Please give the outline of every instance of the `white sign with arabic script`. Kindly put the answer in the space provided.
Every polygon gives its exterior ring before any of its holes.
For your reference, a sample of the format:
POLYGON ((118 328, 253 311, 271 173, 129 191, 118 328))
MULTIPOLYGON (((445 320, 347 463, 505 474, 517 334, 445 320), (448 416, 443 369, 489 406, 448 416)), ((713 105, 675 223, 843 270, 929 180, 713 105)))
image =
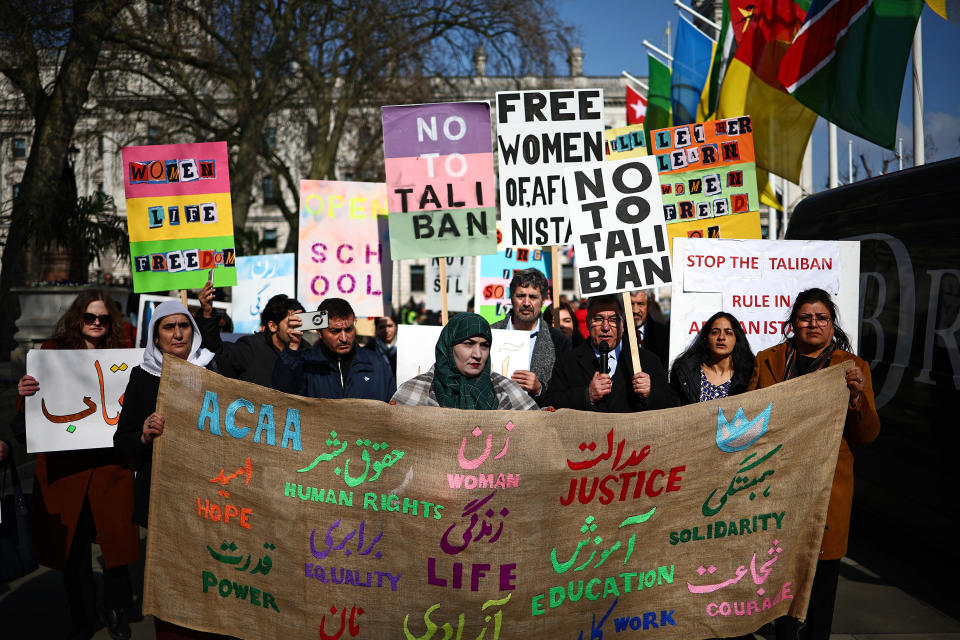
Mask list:
POLYGON ((238 282, 232 292, 234 333, 249 334, 259 331, 261 314, 268 301, 275 295, 284 294, 293 297, 295 293, 295 257, 293 253, 283 254, 248 256, 237 256, 236 263, 238 282))
POLYGON ((38 380, 40 388, 35 395, 26 398, 26 423, 27 449, 29 453, 112 447, 114 434, 122 405, 122 399, 132 368, 142 362, 144 349, 34 350, 27 353, 27 373, 38 380))

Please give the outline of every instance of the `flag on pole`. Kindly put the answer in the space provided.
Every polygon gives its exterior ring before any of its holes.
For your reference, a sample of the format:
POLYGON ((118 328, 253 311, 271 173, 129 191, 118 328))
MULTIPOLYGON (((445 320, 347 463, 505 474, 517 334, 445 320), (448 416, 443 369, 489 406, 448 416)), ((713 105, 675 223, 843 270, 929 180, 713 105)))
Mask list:
POLYGON ((730 20, 729 3, 724 1, 722 7, 722 16, 720 33, 718 41, 715 47, 709 75, 698 110, 698 121, 705 121, 715 114, 718 106, 720 91, 728 65, 736 50, 737 42, 734 27, 730 20))
POLYGON ((752 119, 757 167, 779 175, 795 183, 799 182, 803 156, 817 118, 816 114, 788 93, 777 78, 781 60, 803 21, 806 12, 798 3, 791 0, 767 0, 758 3, 753 0, 729 0, 731 21, 738 42, 736 51, 726 71, 718 102, 717 119, 750 115, 752 119))
POLYGON ((627 124, 643 124, 645 117, 647 106, 647 99, 645 98, 631 86, 627 84, 626 91, 627 124))
POLYGON ((649 86, 644 126, 647 139, 647 148, 650 149, 649 131, 671 127, 671 69, 648 52, 648 66, 649 86))
POLYGON ((904 76, 917 23, 924 4, 923 0, 813 0, 805 21, 784 56, 779 70, 778 79, 797 100, 843 129, 886 148, 893 148, 896 138, 896 129, 904 76))
POLYGON ((696 121, 698 104, 704 88, 707 82, 714 51, 714 41, 681 16, 677 30, 676 46, 673 55, 671 90, 673 125, 689 124, 696 121))

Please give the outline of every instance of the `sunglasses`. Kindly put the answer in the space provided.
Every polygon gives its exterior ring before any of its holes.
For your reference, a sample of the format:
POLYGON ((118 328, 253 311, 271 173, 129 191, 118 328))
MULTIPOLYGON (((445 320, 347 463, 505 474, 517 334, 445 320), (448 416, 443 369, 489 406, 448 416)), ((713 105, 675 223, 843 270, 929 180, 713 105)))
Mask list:
POLYGON ((84 324, 88 326, 93 326, 98 320, 101 325, 108 325, 111 321, 111 316, 107 314, 98 315, 87 312, 84 312, 82 319, 84 324))

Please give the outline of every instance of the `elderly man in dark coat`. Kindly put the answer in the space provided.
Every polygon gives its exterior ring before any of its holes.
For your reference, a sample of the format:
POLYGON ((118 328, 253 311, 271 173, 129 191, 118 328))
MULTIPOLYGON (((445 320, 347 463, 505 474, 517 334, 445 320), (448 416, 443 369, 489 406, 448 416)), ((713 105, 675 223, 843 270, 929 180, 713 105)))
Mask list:
POLYGON ((604 295, 588 298, 587 322, 590 334, 588 340, 557 360, 549 389, 538 400, 539 405, 614 413, 633 412, 677 406, 678 400, 668 383, 666 373, 658 357, 642 348, 638 353, 641 371, 634 372, 628 341, 623 340, 625 327, 623 308, 618 296, 604 295))

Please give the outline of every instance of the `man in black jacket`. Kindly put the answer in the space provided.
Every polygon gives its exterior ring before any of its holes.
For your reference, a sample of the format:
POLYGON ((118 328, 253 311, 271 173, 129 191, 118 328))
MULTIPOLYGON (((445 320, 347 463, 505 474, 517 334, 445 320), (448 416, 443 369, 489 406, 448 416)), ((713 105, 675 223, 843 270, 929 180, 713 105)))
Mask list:
POLYGON ((531 350, 528 360, 528 368, 515 371, 510 377, 536 399, 548 388, 554 365, 559 356, 570 351, 572 347, 570 339, 564 334, 543 321, 541 315, 542 306, 548 294, 548 283, 546 277, 538 269, 516 270, 510 284, 511 309, 505 318, 491 325, 495 329, 507 329, 529 331, 531 338, 531 350))
POLYGON ((539 405, 614 413, 633 412, 677 406, 677 398, 668 383, 664 368, 657 357, 645 349, 639 350, 640 372, 634 372, 628 341, 624 339, 624 315, 619 296, 604 295, 588 298, 587 323, 590 335, 588 340, 557 360, 549 389, 538 401, 539 405))
POLYGON ((653 299, 652 290, 639 290, 630 294, 635 326, 638 342, 641 348, 649 351, 656 355, 664 368, 668 369, 669 329, 666 324, 656 321, 649 312, 649 305, 653 299))
POLYGON ((262 329, 260 333, 241 337, 234 343, 225 342, 215 358, 213 369, 222 375, 267 387, 271 385, 272 372, 278 355, 289 344, 288 324, 290 316, 304 311, 303 305, 297 300, 280 293, 270 299, 261 314, 262 329))

